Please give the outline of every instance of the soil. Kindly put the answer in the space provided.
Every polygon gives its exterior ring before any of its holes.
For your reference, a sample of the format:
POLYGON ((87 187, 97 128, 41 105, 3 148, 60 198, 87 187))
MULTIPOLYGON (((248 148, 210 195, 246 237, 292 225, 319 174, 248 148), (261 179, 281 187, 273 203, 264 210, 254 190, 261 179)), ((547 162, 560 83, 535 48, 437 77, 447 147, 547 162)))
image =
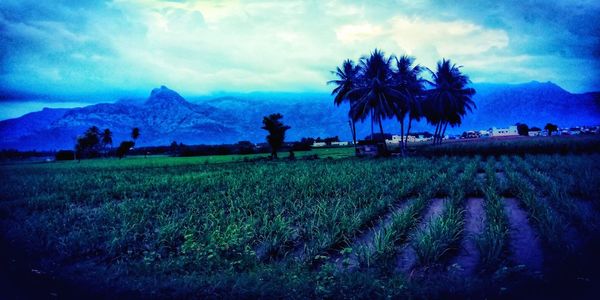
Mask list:
POLYGON ((517 265, 523 265, 528 270, 532 272, 541 272, 543 267, 543 256, 540 239, 539 238, 529 223, 526 212, 519 207, 518 200, 513 198, 504 198, 505 208, 505 212, 510 225, 509 238, 509 243, 510 257, 511 261, 517 265))
POLYGON ((450 264, 457 274, 465 276, 472 276, 475 274, 480 258, 480 254, 477 248, 476 239, 483 231, 485 224, 485 213, 483 205, 484 200, 481 198, 468 198, 466 204, 464 236, 457 256, 451 260, 450 264))

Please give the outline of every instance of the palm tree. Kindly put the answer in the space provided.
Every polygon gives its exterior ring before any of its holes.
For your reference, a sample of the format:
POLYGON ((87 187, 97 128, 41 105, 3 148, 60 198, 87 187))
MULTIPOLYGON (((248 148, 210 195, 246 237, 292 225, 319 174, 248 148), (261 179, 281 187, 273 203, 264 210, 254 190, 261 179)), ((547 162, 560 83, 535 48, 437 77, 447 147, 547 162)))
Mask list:
POLYGON ((269 133, 266 138, 268 143, 271 147, 271 157, 277 159, 277 150, 282 146, 285 139, 285 132, 292 127, 285 125, 279 120, 283 118, 282 114, 276 113, 277 114, 272 114, 263 118, 263 125, 262 129, 267 130, 269 133))
POLYGON ((423 71, 420 65, 413 66, 414 62, 414 58, 406 55, 403 55, 396 59, 396 70, 394 73, 395 88, 399 92, 401 97, 398 102, 398 109, 396 112, 396 116, 401 126, 401 147, 404 151, 406 147, 406 142, 413 119, 419 120, 421 116, 421 105, 420 101, 424 90, 424 79, 420 78, 420 73, 423 71), (404 131, 404 119, 408 113, 409 118, 408 129, 405 136, 404 131))
POLYGON ((103 131, 101 138, 102 143, 105 149, 108 146, 106 145, 111 145, 111 149, 112 147, 113 142, 112 137, 112 132, 108 128, 103 131))
POLYGON ((380 133, 383 140, 383 147, 387 153, 387 146, 385 142, 385 137, 382 124, 383 120, 394 116, 398 110, 398 100, 401 96, 394 88, 393 71, 392 73, 391 62, 392 58, 387 58, 382 51, 375 49, 370 56, 361 58, 360 63, 359 85, 347 94, 351 100, 351 116, 354 121, 359 120, 364 121, 368 115, 379 124, 380 133))
POLYGON ((430 83, 433 88, 427 92, 428 96, 426 108, 427 112, 428 121, 436 126, 434 137, 434 144, 442 142, 442 138, 445 134, 446 129, 449 123, 453 127, 460 124, 463 116, 475 107, 472 97, 475 93, 474 89, 465 87, 470 83, 468 76, 461 73, 460 68, 462 67, 451 63, 450 60, 443 59, 437 63, 437 68, 436 72, 429 70, 433 79, 430 83))
POLYGON ((136 141, 138 137, 139 139, 140 133, 140 129, 136 127, 132 129, 132 131, 131 136, 134 141, 135 144, 136 141))
MULTIPOLYGON (((342 103, 347 102, 351 103, 351 99, 348 97, 350 92, 358 86, 358 75, 360 71, 360 67, 354 64, 353 60, 347 59, 342 63, 342 68, 338 67, 332 73, 336 75, 339 79, 328 81, 327 83, 336 85, 331 94, 335 95, 334 102, 335 106, 340 106, 342 103)), ((350 116, 350 124, 354 147, 356 153, 356 132, 355 121, 350 116)))

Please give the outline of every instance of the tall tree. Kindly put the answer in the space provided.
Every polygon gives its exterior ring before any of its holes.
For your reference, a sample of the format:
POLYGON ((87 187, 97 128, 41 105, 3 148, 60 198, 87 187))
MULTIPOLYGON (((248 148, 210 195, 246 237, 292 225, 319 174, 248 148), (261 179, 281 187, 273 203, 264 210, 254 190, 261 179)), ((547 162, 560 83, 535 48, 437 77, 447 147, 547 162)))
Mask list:
MULTIPOLYGON (((347 59, 342 63, 342 68, 338 67, 332 73, 336 75, 339 79, 328 81, 328 84, 334 84, 335 86, 331 95, 335 95, 334 102, 335 106, 340 106, 342 103, 347 102, 352 106, 350 97, 349 96, 350 92, 358 86, 358 75, 360 71, 360 67, 351 60, 347 59)), ((350 124, 354 147, 356 153, 356 128, 354 119, 350 117, 350 124)))
POLYGON ((524 136, 528 136, 530 130, 527 124, 521 123, 516 123, 518 134, 524 136))
POLYGON ((136 127, 132 129, 132 131, 131 136, 134 141, 134 143, 136 142, 140 135, 140 129, 136 127))
POLYGON ((112 137, 113 134, 108 128, 104 130, 102 134, 101 141, 105 149, 108 145, 110 145, 112 149, 113 142, 112 137))
POLYGON ((428 91, 428 105, 426 105, 428 120, 436 126, 434 137, 434 144, 441 143, 447 127, 449 124, 453 127, 461 124, 462 118, 469 111, 476 107, 471 97, 475 94, 475 90, 466 86, 471 82, 467 75, 462 74, 460 70, 461 66, 457 66, 449 60, 444 59, 437 63, 437 68, 435 72, 429 70, 433 80, 429 83, 432 85, 432 89, 428 91))
POLYGON ((283 144, 285 137, 285 132, 292 127, 285 125, 280 121, 283 117, 281 114, 277 113, 276 114, 272 114, 263 118, 263 126, 261 128, 269 132, 266 139, 269 144, 271 148, 271 152, 272 158, 277 158, 277 152, 283 144))
POLYGON ((558 130, 558 126, 554 124, 551 123, 547 123, 544 128, 548 133, 548 136, 552 136, 552 132, 554 132, 558 130))
POLYGON ((398 100, 401 96, 394 88, 393 72, 391 66, 392 58, 388 58, 381 50, 375 49, 370 56, 361 58, 360 63, 361 71, 359 75, 360 80, 357 87, 350 91, 349 96, 354 101, 351 101, 351 116, 354 121, 359 120, 364 121, 369 114, 379 125, 380 133, 383 140, 383 147, 387 153, 387 146, 385 140, 385 135, 383 129, 382 121, 395 115, 398 109, 398 100))
POLYGON ((400 96, 396 112, 396 116, 401 126, 401 146, 403 150, 406 148, 406 139, 410 131, 410 128, 414 119, 419 120, 421 116, 421 103, 420 103, 423 93, 425 80, 420 77, 422 70, 421 65, 414 65, 414 58, 406 55, 403 55, 396 59, 396 69, 394 72, 394 77, 395 87, 400 96), (404 129, 404 121, 407 114, 409 119, 408 128, 405 136, 404 129))
POLYGON ((101 136, 99 128, 95 126, 91 126, 93 127, 88 128, 85 133, 77 138, 77 142, 75 146, 75 151, 77 159, 81 161, 81 158, 89 157, 93 157, 97 156, 100 150, 100 140, 101 136))

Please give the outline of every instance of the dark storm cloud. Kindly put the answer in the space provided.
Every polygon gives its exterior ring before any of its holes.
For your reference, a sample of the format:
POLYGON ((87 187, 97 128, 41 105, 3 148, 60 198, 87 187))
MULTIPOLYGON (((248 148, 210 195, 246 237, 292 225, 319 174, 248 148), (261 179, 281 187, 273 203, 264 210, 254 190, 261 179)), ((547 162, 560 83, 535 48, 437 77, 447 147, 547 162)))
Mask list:
POLYGON ((330 70, 344 58, 356 58, 376 47, 398 54, 406 52, 416 56, 419 62, 431 67, 442 57, 451 58, 464 66, 474 81, 519 82, 534 80, 553 81, 573 92, 599 90, 600 25, 596 16, 600 14, 600 5, 593 1, 482 1, 414 1, 410 0, 370 1, 157 1, 143 0, 121 1, 76 1, 5 0, 0 2, 0 88, 60 93, 95 92, 105 90, 134 89, 145 90, 157 85, 165 84, 193 92, 271 90, 325 90, 330 70))
POLYGON ((490 28, 504 29, 511 35, 514 51, 518 53, 559 55, 564 57, 597 58, 600 47, 600 22, 597 18, 600 14, 600 5, 591 1, 546 1, 526 0, 486 1, 481 0, 469 1, 461 1, 459 5, 456 1, 442 0, 429 3, 420 8, 422 13, 428 12, 444 19, 453 19, 457 18, 471 20, 490 28))

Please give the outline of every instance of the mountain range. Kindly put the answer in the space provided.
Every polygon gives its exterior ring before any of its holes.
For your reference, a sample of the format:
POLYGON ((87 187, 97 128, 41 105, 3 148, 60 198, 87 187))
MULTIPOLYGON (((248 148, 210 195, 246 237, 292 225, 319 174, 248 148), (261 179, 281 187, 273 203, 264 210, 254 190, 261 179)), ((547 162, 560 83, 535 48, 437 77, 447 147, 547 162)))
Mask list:
MULTIPOLYGON (((318 137, 338 136, 343 140, 351 140, 347 114, 348 106, 334 107, 331 95, 317 93, 295 94, 273 93, 256 93, 219 97, 190 97, 186 100, 176 92, 164 86, 152 90, 148 98, 141 101, 134 99, 123 100, 112 103, 104 103, 69 109, 44 109, 18 118, 0 121, 0 149, 43 150, 72 149, 78 136, 91 126, 112 129, 115 146, 121 141, 130 139, 129 135, 133 127, 140 127, 141 135, 137 142, 140 146, 167 145, 174 141, 186 144, 211 144, 234 143, 243 140, 263 142, 267 133, 261 129, 263 116, 277 112, 284 115, 283 122, 291 126, 286 140, 298 140, 304 137, 318 137)), ((519 122, 534 126, 542 127, 549 122, 563 127, 600 124, 600 93, 573 94, 550 82, 543 83, 535 82, 514 85, 502 84, 473 84, 477 92, 474 98, 477 108, 465 117, 461 126, 457 128, 448 128, 448 133, 459 133, 466 130, 486 129, 492 127, 505 127, 519 122)), ((393 133, 399 132, 398 122, 389 120, 384 122, 384 130, 393 133)), ((363 137, 370 133, 370 122, 357 125, 358 136, 363 137)), ((433 131, 433 127, 422 121, 413 125, 413 131, 433 131)))

